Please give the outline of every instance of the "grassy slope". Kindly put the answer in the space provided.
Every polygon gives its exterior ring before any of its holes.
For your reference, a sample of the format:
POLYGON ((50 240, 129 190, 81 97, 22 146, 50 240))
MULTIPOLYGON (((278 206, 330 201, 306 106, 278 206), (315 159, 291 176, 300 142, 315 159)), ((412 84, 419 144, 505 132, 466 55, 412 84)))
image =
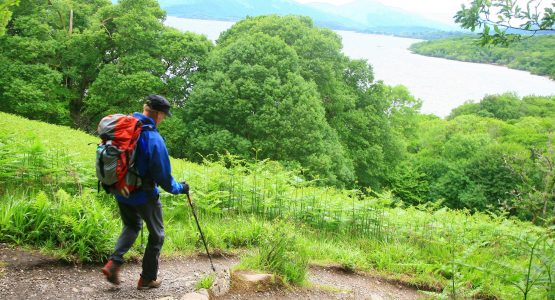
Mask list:
MULTIPOLYGON (((195 200, 201 212, 201 222, 211 248, 233 251, 240 249, 255 249, 282 227, 295 234, 296 249, 304 249, 312 263, 338 263, 349 269, 359 269, 422 286, 444 288, 444 294, 454 289, 459 295, 486 295, 512 299, 520 293, 516 286, 524 287, 531 250, 538 237, 546 237, 546 231, 530 224, 497 216, 428 208, 384 208, 380 203, 387 203, 387 193, 378 198, 363 197, 355 191, 342 191, 318 187, 302 181, 272 162, 263 162, 245 166, 231 159, 234 168, 226 169, 220 163, 194 164, 181 160, 172 160, 174 177, 187 179, 193 188, 195 200), (284 222, 267 221, 274 218, 288 220, 284 222)), ((0 113, 0 226, 0 241, 37 246, 71 260, 101 261, 109 254, 120 228, 117 212, 111 197, 96 193, 96 183, 94 175, 94 157, 96 138, 79 131, 0 113), (23 186, 35 187, 21 190, 23 186)), ((202 249, 196 229, 183 197, 163 194, 166 225, 165 255, 188 253, 202 249)), ((544 278, 554 263, 553 238, 539 240, 532 256, 533 276, 544 278)), ((546 296, 547 288, 538 282, 532 288, 531 297, 539 299, 546 296)))

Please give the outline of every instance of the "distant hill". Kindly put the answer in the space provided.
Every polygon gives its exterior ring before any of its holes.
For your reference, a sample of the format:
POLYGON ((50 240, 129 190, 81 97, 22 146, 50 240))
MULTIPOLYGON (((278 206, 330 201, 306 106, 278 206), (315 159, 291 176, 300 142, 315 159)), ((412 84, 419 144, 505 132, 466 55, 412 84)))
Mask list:
POLYGON ((236 21, 251 16, 270 14, 286 15, 291 14, 310 16, 317 25, 336 29, 355 30, 359 30, 365 27, 365 25, 349 18, 324 11, 289 0, 269 0, 265 1, 249 0, 159 0, 161 7, 166 10, 169 15, 186 18, 210 19, 236 21))
POLYGON ((265 1, 251 0, 159 0, 161 7, 167 11, 168 15, 187 18, 225 20, 236 21, 247 17, 268 14, 286 15, 291 14, 310 16, 317 25, 334 29, 397 35, 421 38, 425 39, 450 35, 445 32, 456 30, 456 27, 444 24, 415 15, 397 8, 389 7, 373 0, 360 0, 340 6, 331 4, 319 3, 302 4, 291 0, 269 0, 265 1))
POLYGON ((343 17, 350 18, 357 22, 364 24, 366 28, 364 29, 401 27, 406 28, 410 27, 427 28, 431 30, 454 30, 458 28, 422 17, 398 8, 390 7, 373 0, 359 0, 341 5, 337 5, 325 3, 310 3, 306 5, 316 9, 336 14, 343 17))

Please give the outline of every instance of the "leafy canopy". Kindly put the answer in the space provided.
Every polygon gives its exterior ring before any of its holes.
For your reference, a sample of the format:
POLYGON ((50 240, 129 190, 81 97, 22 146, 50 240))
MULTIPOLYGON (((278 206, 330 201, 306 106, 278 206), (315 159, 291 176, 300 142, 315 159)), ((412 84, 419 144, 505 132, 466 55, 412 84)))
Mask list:
POLYGON ((482 45, 492 44, 495 45, 507 45, 522 38, 521 33, 555 33, 555 3, 542 5, 542 0, 530 0, 526 1, 516 0, 474 0, 467 6, 463 4, 460 11, 457 12, 454 18, 456 23, 460 24, 462 28, 473 30, 481 29, 480 37, 482 45))
POLYGON ((10 10, 10 6, 14 6, 19 4, 19 0, 3 0, 0 4, 0 36, 4 35, 5 33, 5 28, 11 17, 12 13, 10 10))
POLYGON ((292 166, 302 167, 309 177, 322 179, 327 183, 353 186, 357 184, 379 189, 389 184, 388 169, 394 168, 401 161, 404 151, 403 136, 411 131, 412 117, 419 107, 419 103, 405 89, 388 87, 374 80, 372 67, 365 60, 352 60, 341 53, 342 44, 339 36, 331 30, 315 27, 310 18, 297 16, 262 16, 242 20, 221 34, 215 49, 210 55, 206 75, 193 90, 190 100, 184 108, 183 120, 185 124, 183 139, 190 145, 177 154, 196 161, 207 155, 228 151, 247 159, 253 157, 254 150, 260 158, 270 158, 292 166))
POLYGON ((150 93, 164 94, 179 108, 189 96, 197 74, 204 72, 204 60, 214 45, 205 37, 188 32, 184 33, 163 25, 165 14, 155 0, 121 0, 116 5, 106 0, 87 1, 79 0, 53 0, 49 1, 21 0, 20 6, 12 7, 13 15, 8 24, 6 34, 0 38, 1 55, 0 95, 3 99, 0 110, 54 123, 74 126, 85 129, 93 129, 101 117, 109 113, 139 110, 143 97, 150 93), (71 17, 72 29, 68 28, 71 17))

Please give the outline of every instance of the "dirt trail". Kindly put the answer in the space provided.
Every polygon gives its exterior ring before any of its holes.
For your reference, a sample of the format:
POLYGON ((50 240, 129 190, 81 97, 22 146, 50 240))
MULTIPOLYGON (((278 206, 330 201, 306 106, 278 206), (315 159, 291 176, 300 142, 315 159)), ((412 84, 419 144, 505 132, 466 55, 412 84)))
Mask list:
MULTIPOLYGON (((44 256, 35 252, 0 244, 0 299, 150 299, 179 300, 185 294, 194 290, 195 285, 199 279, 210 272, 209 261, 201 256, 166 258, 161 259, 159 278, 164 282, 158 290, 139 291, 135 288, 141 269, 140 263, 127 263, 121 273, 123 281, 119 287, 115 287, 105 281, 100 271, 101 265, 89 265, 77 266, 65 264, 55 259, 44 256)), ((414 289, 398 285, 373 277, 344 273, 333 268, 311 267, 309 278, 312 287, 266 291, 262 293, 244 293, 233 291, 219 299, 370 299, 374 300, 389 299, 423 299, 422 295, 414 289)), ((215 267, 219 270, 233 266, 238 262, 237 258, 222 258, 214 258, 215 267)))

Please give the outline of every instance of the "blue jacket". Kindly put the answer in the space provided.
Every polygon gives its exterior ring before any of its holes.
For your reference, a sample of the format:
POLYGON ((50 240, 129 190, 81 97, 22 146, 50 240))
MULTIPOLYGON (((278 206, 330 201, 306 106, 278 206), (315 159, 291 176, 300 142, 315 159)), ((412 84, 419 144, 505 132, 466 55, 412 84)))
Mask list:
POLYGON ((137 145, 135 165, 139 174, 144 181, 148 181, 152 180, 154 183, 154 189, 144 187, 131 193, 128 198, 122 196, 116 195, 116 199, 120 202, 131 205, 141 205, 146 203, 150 199, 157 199, 159 194, 158 186, 172 194, 179 194, 183 192, 183 186, 179 183, 175 181, 171 174, 171 167, 168 152, 165 143, 157 129, 154 120, 136 112, 132 115, 143 123, 143 130, 139 138, 137 145))

